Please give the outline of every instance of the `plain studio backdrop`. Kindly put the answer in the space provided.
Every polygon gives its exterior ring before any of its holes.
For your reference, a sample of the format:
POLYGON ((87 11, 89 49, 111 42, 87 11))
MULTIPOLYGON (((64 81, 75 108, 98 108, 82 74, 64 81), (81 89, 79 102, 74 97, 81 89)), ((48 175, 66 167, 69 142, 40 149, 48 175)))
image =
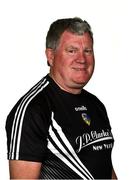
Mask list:
POLYGON ((133 44, 134 40, 133 11, 133 5, 131 0, 65 0, 12 0, 5 0, 0 2, 0 80, 1 84, 0 91, 0 169, 1 167, 0 178, 4 180, 9 178, 8 167, 8 163, 6 159, 6 141, 5 124, 6 118, 9 112, 18 99, 23 95, 39 80, 48 73, 49 69, 46 62, 45 51, 45 38, 49 27, 52 22, 59 18, 74 17, 80 17, 86 20, 91 24, 94 35, 94 49, 96 61, 95 71, 93 77, 85 88, 97 96, 105 105, 107 109, 115 140, 114 148, 112 153, 112 157, 115 170, 119 179, 123 180, 130 179, 134 179, 133 167, 134 157, 134 145, 133 141, 134 133, 134 118, 133 114, 134 102, 134 88, 133 84, 134 70, 134 55, 133 44))

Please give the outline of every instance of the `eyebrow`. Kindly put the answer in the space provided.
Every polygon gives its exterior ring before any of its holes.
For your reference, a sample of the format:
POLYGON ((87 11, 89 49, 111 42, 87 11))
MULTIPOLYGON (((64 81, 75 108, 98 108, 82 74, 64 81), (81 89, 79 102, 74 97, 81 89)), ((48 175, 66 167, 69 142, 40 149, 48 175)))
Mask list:
MULTIPOLYGON (((69 46, 65 48, 66 50, 69 49, 78 50, 80 48, 73 46, 69 46)), ((93 47, 85 47, 84 50, 93 50, 93 47)))
POLYGON ((79 49, 76 47, 71 45, 71 46, 66 47, 66 49, 79 49))

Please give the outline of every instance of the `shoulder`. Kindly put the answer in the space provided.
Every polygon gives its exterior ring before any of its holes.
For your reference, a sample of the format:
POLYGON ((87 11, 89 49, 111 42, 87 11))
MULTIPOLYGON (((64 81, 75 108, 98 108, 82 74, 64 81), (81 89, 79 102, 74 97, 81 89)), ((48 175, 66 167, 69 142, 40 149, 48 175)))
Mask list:
POLYGON ((89 92, 84 89, 83 91, 85 95, 87 98, 88 99, 91 101, 92 101, 93 105, 94 104, 104 111, 106 111, 105 105, 103 103, 97 96, 89 92))
POLYGON ((25 116, 33 116, 42 115, 42 113, 46 113, 50 112, 47 110, 49 109, 45 94, 47 90, 46 90, 49 83, 45 77, 44 77, 26 93, 26 94, 21 97, 12 109, 8 115, 7 120, 11 122, 8 122, 12 124, 14 119, 19 119, 19 120, 23 118, 23 119, 27 117, 25 116))
POLYGON ((83 92, 86 97, 90 99, 95 101, 96 102, 103 104, 99 98, 95 95, 91 93, 84 89, 83 92))

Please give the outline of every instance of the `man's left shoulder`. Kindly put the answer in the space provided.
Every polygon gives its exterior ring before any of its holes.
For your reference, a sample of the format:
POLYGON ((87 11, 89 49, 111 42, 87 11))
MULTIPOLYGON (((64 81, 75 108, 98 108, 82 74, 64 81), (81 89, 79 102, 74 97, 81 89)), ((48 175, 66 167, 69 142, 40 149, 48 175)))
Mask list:
POLYGON ((103 103, 97 96, 90 92, 84 89, 83 90, 83 91, 86 97, 92 101, 92 102, 105 109, 105 107, 103 103))

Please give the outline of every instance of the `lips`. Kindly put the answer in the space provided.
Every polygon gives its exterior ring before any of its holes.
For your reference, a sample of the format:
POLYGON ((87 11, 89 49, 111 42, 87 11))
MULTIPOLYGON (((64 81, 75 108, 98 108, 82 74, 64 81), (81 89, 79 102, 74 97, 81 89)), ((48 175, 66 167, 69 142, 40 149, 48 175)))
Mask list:
POLYGON ((86 68, 84 67, 75 67, 71 68, 77 71, 86 71, 86 68))

